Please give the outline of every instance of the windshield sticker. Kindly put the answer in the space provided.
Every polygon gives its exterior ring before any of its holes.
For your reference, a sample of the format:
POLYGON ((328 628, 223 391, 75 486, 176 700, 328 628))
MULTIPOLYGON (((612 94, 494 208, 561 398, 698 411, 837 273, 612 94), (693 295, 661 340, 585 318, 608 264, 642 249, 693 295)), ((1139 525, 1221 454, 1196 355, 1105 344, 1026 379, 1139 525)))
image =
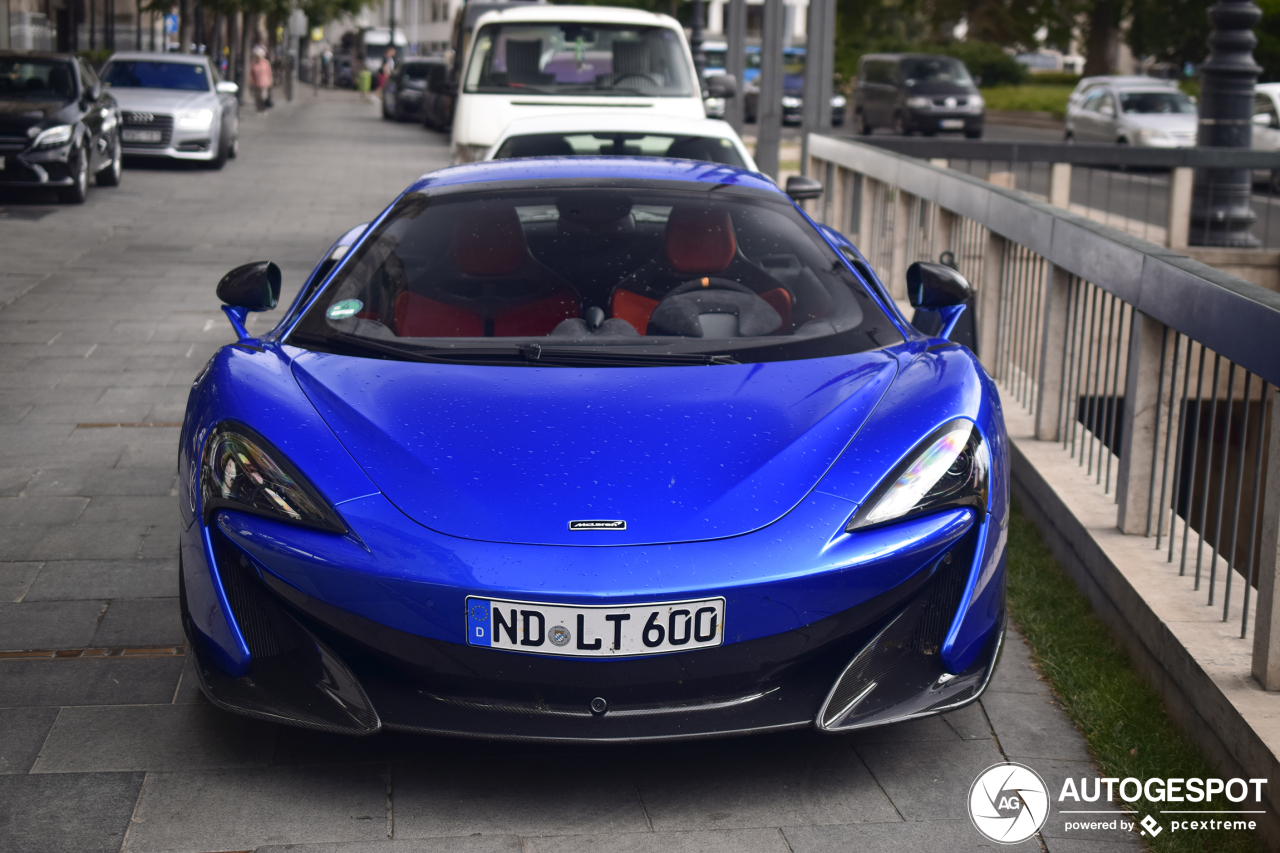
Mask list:
POLYGON ((350 318, 358 313, 363 307, 362 301, 357 299, 349 299, 337 302, 330 306, 326 313, 327 318, 334 320, 342 320, 350 318))

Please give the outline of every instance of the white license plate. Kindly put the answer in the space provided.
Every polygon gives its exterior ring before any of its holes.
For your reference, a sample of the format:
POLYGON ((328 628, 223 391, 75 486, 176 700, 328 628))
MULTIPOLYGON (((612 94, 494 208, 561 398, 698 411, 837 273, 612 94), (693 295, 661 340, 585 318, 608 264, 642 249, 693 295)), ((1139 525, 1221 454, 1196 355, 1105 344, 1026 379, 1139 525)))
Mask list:
POLYGON ((468 597, 466 619, 468 641, 470 645, 547 655, 596 657, 648 655, 719 646, 723 643, 725 599, 721 598, 622 606, 565 605, 468 597))
POLYGON ((6 163, 5 162, 5 157, 1 156, 0 157, 0 171, 4 171, 6 163))
POLYGON ((964 129, 964 119, 944 119, 940 121, 940 127, 943 129, 964 129))
POLYGON ((124 129, 122 132, 122 140, 126 142, 157 143, 162 140, 162 132, 158 130, 146 130, 124 129))

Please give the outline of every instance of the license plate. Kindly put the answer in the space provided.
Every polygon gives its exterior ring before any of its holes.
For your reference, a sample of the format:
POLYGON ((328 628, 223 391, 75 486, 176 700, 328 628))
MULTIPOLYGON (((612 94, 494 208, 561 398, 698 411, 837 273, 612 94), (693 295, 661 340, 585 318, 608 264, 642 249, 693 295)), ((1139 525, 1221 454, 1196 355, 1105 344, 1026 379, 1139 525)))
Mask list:
POLYGON ((470 645, 545 655, 596 657, 617 657, 668 653, 718 646, 723 643, 725 599, 721 598, 622 606, 608 606, 553 604, 468 597, 466 619, 468 641, 470 645))
POLYGON ((940 127, 943 129, 963 129, 964 125, 964 121, 961 119, 944 119, 940 121, 940 127))
POLYGON ((4 171, 6 163, 5 158, 6 157, 0 156, 0 172, 4 171))
POLYGON ((144 130, 124 129, 122 132, 122 140, 126 142, 157 143, 161 141, 162 137, 162 132, 158 130, 144 130))

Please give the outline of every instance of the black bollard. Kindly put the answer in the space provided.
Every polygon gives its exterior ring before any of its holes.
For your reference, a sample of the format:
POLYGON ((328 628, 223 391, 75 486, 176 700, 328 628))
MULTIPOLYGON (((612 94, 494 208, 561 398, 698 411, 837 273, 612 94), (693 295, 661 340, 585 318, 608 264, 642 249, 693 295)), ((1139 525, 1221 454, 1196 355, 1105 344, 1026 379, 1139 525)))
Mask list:
MULTIPOLYGON (((1252 139, 1252 113, 1255 84, 1261 70, 1252 57, 1257 41, 1252 29, 1261 19, 1261 9, 1250 0, 1220 0, 1207 11, 1212 30, 1208 39, 1209 56, 1201 67, 1202 79, 1197 145, 1201 147, 1250 148, 1252 139)), ((1256 247, 1260 242, 1249 232, 1256 218, 1250 203, 1252 176, 1249 169, 1205 169, 1197 171, 1191 214, 1190 241, 1193 245, 1236 247, 1256 247)))

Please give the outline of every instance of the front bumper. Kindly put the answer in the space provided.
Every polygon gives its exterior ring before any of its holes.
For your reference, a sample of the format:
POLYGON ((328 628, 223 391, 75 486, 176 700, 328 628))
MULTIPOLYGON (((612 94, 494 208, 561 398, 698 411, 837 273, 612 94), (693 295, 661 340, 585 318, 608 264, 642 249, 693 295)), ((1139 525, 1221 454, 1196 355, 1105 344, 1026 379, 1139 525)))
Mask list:
POLYGON ((929 132, 963 132, 970 133, 982 130, 984 126, 985 112, 974 113, 959 111, 946 111, 934 109, 919 110, 913 109, 907 112, 906 126, 908 131, 929 132), (963 122, 963 126, 953 126, 955 122, 963 122))
POLYGON ((4 167, 0 172, 0 186, 37 186, 50 187, 69 186, 75 183, 70 162, 72 147, 68 144, 61 147, 35 151, 20 149, 0 149, 0 156, 4 161, 4 167))
POLYGON ((220 128, 217 116, 208 128, 184 128, 176 125, 175 117, 171 115, 124 111, 121 137, 122 153, 131 157, 150 157, 180 160, 209 161, 216 157, 220 128), (130 131, 146 131, 159 134, 159 142, 141 142, 125 139, 130 131))
MULTIPOLYGON (((399 629, 324 600, 275 573, 244 546, 248 530, 239 514, 222 512, 212 528, 195 523, 183 540, 183 618, 205 694, 223 709, 280 723, 357 735, 373 733, 384 727, 425 733, 522 740, 607 742, 712 737, 813 726, 839 732, 948 710, 977 699, 991 675, 1003 630, 1003 536, 990 537, 991 522, 954 527, 921 553, 925 563, 899 583, 869 599, 789 631, 691 652, 606 660, 519 654, 469 646, 399 629), (194 621, 186 589, 211 562, 229 616, 239 628, 249 652, 249 664, 237 677, 220 665, 221 655, 194 621), (964 599, 980 576, 999 583, 993 626, 961 673, 948 673, 942 654, 944 642, 964 599), (608 709, 600 715, 590 708, 594 697, 606 699, 608 709)), ((730 604, 753 592, 770 591, 757 588, 731 593, 730 604)))

